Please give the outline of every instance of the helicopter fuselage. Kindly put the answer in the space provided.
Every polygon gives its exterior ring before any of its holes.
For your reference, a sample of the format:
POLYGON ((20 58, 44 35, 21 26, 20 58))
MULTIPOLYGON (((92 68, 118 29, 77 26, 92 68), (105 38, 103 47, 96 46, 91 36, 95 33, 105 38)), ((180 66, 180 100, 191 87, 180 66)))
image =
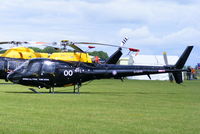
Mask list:
POLYGON ((8 75, 8 79, 13 82, 15 83, 24 85, 28 86, 43 87, 48 88, 55 87, 59 87, 75 85, 83 83, 87 81, 98 79, 104 79, 113 78, 120 79, 127 76, 144 75, 163 73, 171 72, 180 71, 175 69, 170 66, 128 66, 124 65, 106 64, 89 63, 77 62, 67 62, 55 60, 45 59, 40 59, 36 58, 38 59, 32 59, 24 63, 18 68, 13 72, 12 72, 8 75))

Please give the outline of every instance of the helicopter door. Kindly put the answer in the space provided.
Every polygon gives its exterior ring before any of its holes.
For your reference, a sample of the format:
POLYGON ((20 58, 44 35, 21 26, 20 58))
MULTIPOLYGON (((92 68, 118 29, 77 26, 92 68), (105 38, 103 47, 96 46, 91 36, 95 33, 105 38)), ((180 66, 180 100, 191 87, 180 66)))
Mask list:
POLYGON ((73 84, 76 83, 77 80, 76 79, 77 74, 75 73, 75 69, 72 65, 65 63, 58 62, 57 64, 56 71, 57 76, 56 76, 55 80, 57 85, 60 86, 68 86, 73 84))
POLYGON ((48 88, 53 87, 54 87, 55 79, 55 63, 50 61, 44 61, 44 64, 42 65, 41 72, 40 76, 39 81, 45 85, 42 85, 48 88))

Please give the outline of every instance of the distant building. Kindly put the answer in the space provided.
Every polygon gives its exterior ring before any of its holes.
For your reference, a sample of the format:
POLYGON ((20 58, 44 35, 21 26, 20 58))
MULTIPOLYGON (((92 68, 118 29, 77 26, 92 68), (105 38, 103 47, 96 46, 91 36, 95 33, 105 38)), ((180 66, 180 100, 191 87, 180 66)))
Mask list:
MULTIPOLYGON (((122 65, 139 65, 156 66, 161 66, 165 65, 165 61, 164 60, 163 55, 140 55, 134 56, 136 55, 130 55, 130 57, 121 58, 119 61, 119 64, 122 65)), ((150 75, 152 80, 169 80, 169 76, 168 73, 163 73, 165 74, 156 74, 150 75)), ((167 56, 169 66, 170 65, 174 65, 177 61, 180 58, 177 56, 167 56)), ((135 76, 127 77, 130 79, 148 80, 149 80, 149 77, 146 75, 142 75, 140 76, 135 76)))

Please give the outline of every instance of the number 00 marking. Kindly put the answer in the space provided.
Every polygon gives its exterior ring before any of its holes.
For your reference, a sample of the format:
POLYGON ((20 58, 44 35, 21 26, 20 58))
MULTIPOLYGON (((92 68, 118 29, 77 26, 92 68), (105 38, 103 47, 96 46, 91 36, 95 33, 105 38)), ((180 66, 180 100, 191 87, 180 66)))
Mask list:
POLYGON ((64 72, 64 76, 72 76, 73 75, 73 71, 71 70, 65 70, 64 72))

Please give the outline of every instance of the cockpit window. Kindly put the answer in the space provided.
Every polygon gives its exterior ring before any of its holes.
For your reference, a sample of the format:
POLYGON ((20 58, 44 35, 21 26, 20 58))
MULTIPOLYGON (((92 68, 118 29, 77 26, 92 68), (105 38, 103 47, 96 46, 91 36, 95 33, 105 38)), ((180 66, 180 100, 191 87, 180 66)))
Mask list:
POLYGON ((33 74, 34 73, 38 73, 40 69, 41 63, 39 62, 35 62, 31 64, 30 64, 28 72, 29 73, 33 74))
POLYGON ((27 61, 25 62, 16 68, 15 71, 20 72, 22 73, 26 71, 29 63, 29 61, 27 61))
POLYGON ((50 61, 44 61, 44 63, 42 67, 42 73, 54 73, 55 71, 55 63, 50 61))
POLYGON ((24 62, 18 61, 8 61, 8 69, 10 70, 14 70, 15 69, 23 63, 24 62))

